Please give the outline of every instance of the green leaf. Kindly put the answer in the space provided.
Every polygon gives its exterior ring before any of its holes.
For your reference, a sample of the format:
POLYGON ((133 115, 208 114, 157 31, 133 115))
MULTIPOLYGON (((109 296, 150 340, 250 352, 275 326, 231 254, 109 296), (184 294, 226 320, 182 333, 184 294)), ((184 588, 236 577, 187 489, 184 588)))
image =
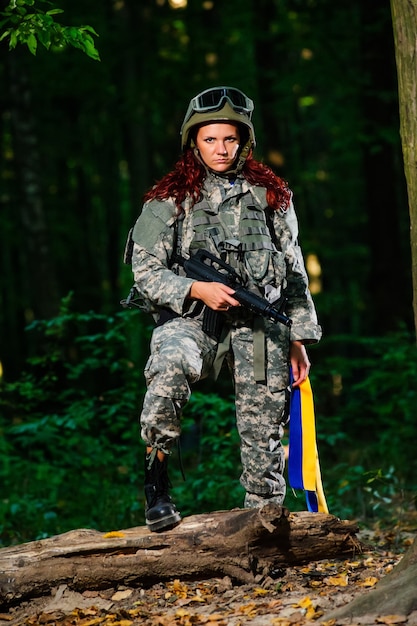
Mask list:
POLYGON ((49 50, 51 43, 51 30, 49 29, 40 29, 37 34, 39 40, 42 45, 48 50, 49 50))
POLYGON ((69 41, 74 40, 79 40, 82 38, 82 34, 79 27, 65 27, 65 31, 67 35, 69 41))
POLYGON ((15 48, 18 42, 18 32, 16 31, 12 31, 10 35, 9 49, 15 48))
POLYGON ((84 51, 88 56, 94 60, 100 60, 99 54, 97 50, 94 45, 94 42, 89 38, 84 40, 84 51))
POLYGON ((91 33, 95 35, 95 36, 99 36, 97 32, 96 32, 94 28, 88 25, 83 25, 85 26, 80 27, 81 30, 90 32, 91 33))
MULTIPOLYGON (((0 12, 0 17, 7 17, 0 22, 0 41, 9 38, 9 50, 15 48, 18 43, 26 43, 31 53, 36 56, 38 41, 48 50, 63 48, 65 43, 81 50, 94 60, 100 60, 99 54, 90 35, 98 36, 94 28, 88 25, 76 26, 63 26, 55 22, 53 16, 65 12, 59 8, 52 8, 45 12, 37 8, 35 0, 16 0, 10 3, 5 10, 0 12), (24 7, 35 7, 31 13, 24 7), (1 32, 5 27, 6 31, 1 32)), ((38 2, 45 2, 51 7, 51 3, 44 0, 38 2)))
POLYGON ((28 37, 26 42, 28 47, 30 51, 33 55, 36 55, 37 45, 37 40, 34 34, 32 32, 28 37))

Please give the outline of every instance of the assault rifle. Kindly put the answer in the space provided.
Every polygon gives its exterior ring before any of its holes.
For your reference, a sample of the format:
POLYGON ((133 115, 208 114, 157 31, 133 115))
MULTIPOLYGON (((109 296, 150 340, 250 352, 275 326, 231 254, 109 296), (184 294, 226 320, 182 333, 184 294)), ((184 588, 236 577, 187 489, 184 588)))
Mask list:
POLYGON ((188 277, 201 281, 208 282, 218 282, 226 285, 234 289, 233 297, 243 306, 256 314, 264 317, 275 323, 281 323, 288 327, 292 325, 292 320, 283 313, 286 302, 286 298, 282 296, 279 300, 279 305, 275 306, 265 299, 257 295, 243 287, 241 278, 233 268, 222 260, 204 249, 199 249, 193 256, 188 259, 176 255, 174 260, 183 267, 188 277))

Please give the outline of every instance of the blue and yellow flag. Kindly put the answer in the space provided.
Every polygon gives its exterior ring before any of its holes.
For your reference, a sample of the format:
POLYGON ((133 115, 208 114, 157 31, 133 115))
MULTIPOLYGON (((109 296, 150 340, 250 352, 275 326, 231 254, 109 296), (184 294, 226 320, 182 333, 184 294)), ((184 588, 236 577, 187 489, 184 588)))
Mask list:
POLYGON ((328 513, 328 509, 323 489, 318 454, 316 438, 314 404, 312 388, 308 377, 300 386, 292 388, 290 402, 289 445, 288 472, 290 486, 294 489, 303 489, 305 494, 308 511, 328 513))

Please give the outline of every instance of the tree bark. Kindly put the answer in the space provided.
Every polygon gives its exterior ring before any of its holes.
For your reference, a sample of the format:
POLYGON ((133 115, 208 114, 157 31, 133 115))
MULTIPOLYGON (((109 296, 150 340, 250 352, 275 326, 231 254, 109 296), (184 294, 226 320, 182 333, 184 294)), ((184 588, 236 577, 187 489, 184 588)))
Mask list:
POLYGON ((397 68, 400 116, 400 129, 403 153, 405 174, 407 186, 410 220, 413 296, 414 323, 417 330, 417 48, 416 44, 417 30, 417 0, 391 0, 391 8, 393 23, 396 61, 397 68))
POLYGON ((352 554, 361 550, 361 545, 355 536, 357 528, 354 523, 340 520, 332 515, 305 512, 289 514, 287 510, 275 505, 268 505, 261 509, 238 509, 188 517, 174 529, 159 533, 152 533, 144 526, 111 533, 103 533, 95 530, 81 529, 46 539, 0 550, 0 604, 4 606, 25 598, 39 596, 62 584, 79 591, 105 588, 118 584, 150 584, 171 578, 194 579, 228 575, 238 582, 254 582, 257 577, 273 577, 277 567, 352 554))
POLYGON ((28 70, 22 59, 21 50, 12 52, 7 58, 9 73, 10 100, 13 140, 14 157, 19 194, 17 201, 20 214, 21 232, 19 249, 23 274, 15 280, 16 288, 25 294, 24 305, 29 315, 39 319, 47 319, 57 314, 59 309, 59 290, 50 248, 49 236, 43 199, 41 158, 38 135, 33 108, 28 70))
POLYGON ((361 7, 362 25, 361 31, 362 69, 367 79, 361 93, 361 104, 363 112, 361 133, 363 137, 361 142, 363 153, 365 204, 367 216, 367 243, 369 247, 369 266, 368 285, 366 301, 373 304, 370 308, 373 333, 377 336, 396 329, 405 320, 412 321, 411 311, 412 291, 409 271, 398 272, 399 266, 409 268, 410 256, 402 228, 401 214, 405 213, 407 199, 399 138, 383 132, 388 120, 393 120, 393 131, 398 127, 398 105, 395 98, 396 84, 394 45, 389 8, 378 3, 364 2, 361 7), (373 30, 373 46, 369 46, 369 33, 373 30), (391 180, 394 184, 386 185, 381 181, 391 180), (392 98, 387 98, 387 94, 392 94, 392 98))

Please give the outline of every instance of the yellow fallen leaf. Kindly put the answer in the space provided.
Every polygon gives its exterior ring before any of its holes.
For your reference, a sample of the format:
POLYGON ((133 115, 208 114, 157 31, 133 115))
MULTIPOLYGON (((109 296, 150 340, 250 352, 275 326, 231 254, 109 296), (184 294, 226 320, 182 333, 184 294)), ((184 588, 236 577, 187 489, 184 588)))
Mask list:
POLYGON ((175 579, 169 586, 170 590, 179 597, 185 598, 188 594, 188 587, 178 579, 175 579))
POLYGON ((243 613, 249 617, 255 617, 257 613, 257 607, 256 603, 250 603, 248 604, 239 606, 238 611, 239 613, 243 613))
POLYGON ((253 594, 254 592, 254 596, 263 596, 268 594, 269 593, 268 590, 261 588, 255 588, 253 594))
POLYGON ((372 587, 373 586, 378 582, 378 578, 374 577, 367 577, 361 584, 360 582, 360 586, 368 587, 372 587))
POLYGON ((204 603, 207 601, 200 595, 193 595, 195 596, 185 598, 181 598, 177 600, 176 604, 180 606, 185 606, 191 603, 196 602, 204 603))
POLYGON ((85 622, 83 622, 83 626, 95 626, 103 622, 105 618, 103 617, 97 617, 99 618, 94 618, 85 622))
POLYGON ((105 533, 103 536, 103 538, 120 538, 125 537, 125 534, 123 532, 117 531, 112 531, 105 533))
POLYGON ((348 585, 348 577, 346 574, 342 574, 338 576, 331 576, 324 579, 324 581, 327 585, 336 586, 341 586, 343 587, 348 585))
POLYGON ((294 605, 295 607, 306 608, 310 607, 312 605, 312 601, 310 597, 308 596, 306 596, 296 604, 294 605))
POLYGON ((316 611, 313 605, 313 603, 310 597, 306 596, 297 603, 292 606, 295 608, 300 608, 304 609, 305 613, 305 618, 309 620, 313 619, 316 615, 316 611))
POLYGON ((322 612, 316 612, 315 608, 312 606, 306 609, 305 617, 309 622, 310 620, 314 619, 319 616, 322 615, 322 612))
POLYGON ((282 605, 282 600, 278 599, 274 599, 276 600, 271 600, 267 605, 267 609, 270 611, 272 611, 278 607, 281 607, 282 605))

